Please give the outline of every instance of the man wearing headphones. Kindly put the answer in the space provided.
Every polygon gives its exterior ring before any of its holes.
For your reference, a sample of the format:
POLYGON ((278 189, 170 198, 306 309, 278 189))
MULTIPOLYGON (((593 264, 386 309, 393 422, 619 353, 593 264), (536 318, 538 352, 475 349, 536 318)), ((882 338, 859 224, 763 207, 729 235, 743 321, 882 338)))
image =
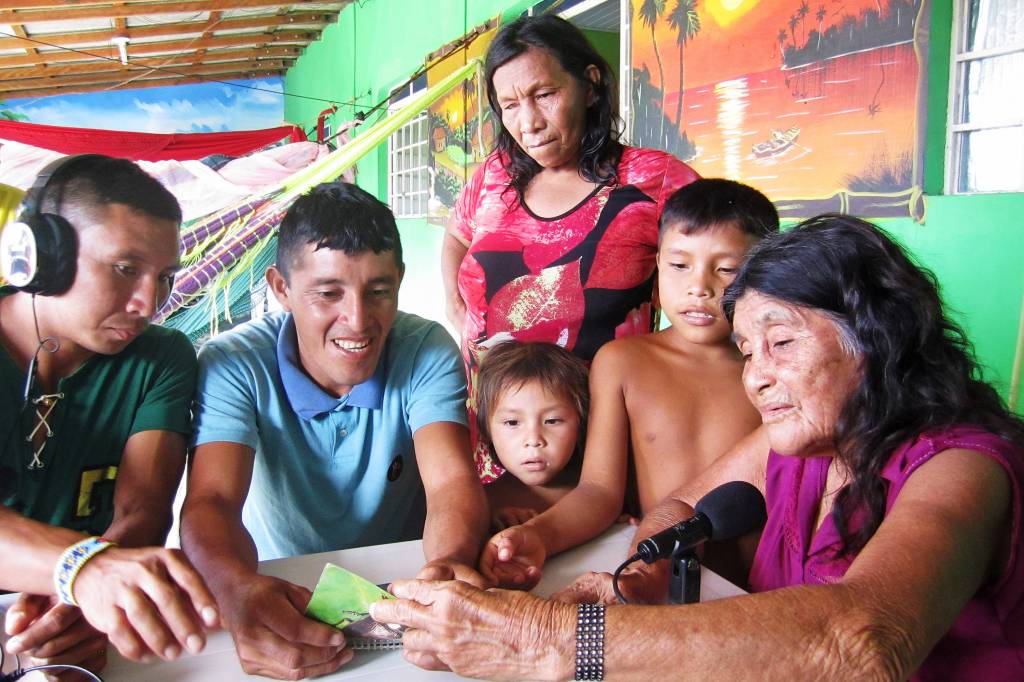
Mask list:
POLYGON ((8 651, 50 663, 71 663, 95 670, 105 664, 107 637, 127 658, 176 658, 184 649, 195 652, 205 645, 204 626, 215 626, 219 619, 212 596, 182 553, 161 548, 170 525, 173 498, 183 470, 197 367, 192 345, 182 333, 148 325, 151 318, 169 294, 178 265, 178 229, 182 214, 174 196, 131 161, 94 155, 65 158, 46 168, 28 193, 19 221, 9 224, 0 236, 0 271, 9 285, 0 289, 0 589, 24 592, 7 614, 8 651))

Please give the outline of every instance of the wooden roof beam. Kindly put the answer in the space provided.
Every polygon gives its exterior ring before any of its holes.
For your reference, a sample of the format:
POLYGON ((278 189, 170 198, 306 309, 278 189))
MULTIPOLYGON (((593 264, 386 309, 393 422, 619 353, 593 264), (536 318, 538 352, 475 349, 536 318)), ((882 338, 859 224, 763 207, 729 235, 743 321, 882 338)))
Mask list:
MULTIPOLYGON (((120 65, 117 48, 111 46, 100 49, 95 48, 88 51, 98 56, 94 57, 75 52, 64 52, 45 55, 45 59, 26 55, 0 57, 0 77, 5 77, 4 69, 36 66, 45 69, 57 64, 72 62, 87 64, 110 62, 120 65), (41 61, 46 61, 45 66, 39 66, 41 61)), ((211 58, 234 58, 240 56, 251 59, 273 57, 297 59, 303 52, 302 46, 284 44, 221 50, 206 50, 204 60, 211 58)), ((129 60, 146 64, 151 61, 157 62, 170 56, 154 57, 146 57, 132 51, 129 45, 129 60)))
MULTIPOLYGON (((48 87, 19 91, 16 96, 20 98, 29 98, 86 93, 91 92, 132 89, 211 82, 209 77, 189 76, 189 77, 146 79, 142 79, 119 85, 115 83, 62 87, 58 86, 48 87)), ((249 72, 227 73, 217 76, 216 80, 222 81, 235 80, 242 80, 284 75, 284 71, 276 72, 271 71, 254 74, 249 72)))
MULTIPOLYGON (((48 78, 37 77, 14 80, 5 77, 3 86, 5 98, 24 97, 23 91, 44 88, 48 86, 72 87, 79 85, 92 85, 102 83, 114 83, 130 79, 136 79, 148 69, 144 67, 133 68, 130 63, 124 73, 117 74, 117 78, 112 78, 110 73, 74 75, 60 76, 58 81, 47 83, 48 78)), ((259 73, 264 72, 279 72, 288 68, 283 60, 260 60, 247 62, 229 62, 196 66, 182 66, 166 67, 159 71, 153 70, 154 78, 161 77, 204 75, 216 75, 228 73, 243 72, 259 73)), ((142 75, 140 79, 146 79, 148 75, 142 75)))
POLYGON ((31 66, 23 68, 0 68, 0 77, 5 81, 32 78, 45 78, 92 73, 113 72, 127 73, 133 71, 156 68, 176 69, 175 64, 186 66, 190 64, 221 64, 227 62, 257 62, 269 59, 286 63, 289 67, 298 55, 289 53, 289 48, 227 50, 207 52, 203 59, 196 61, 193 55, 179 55, 167 58, 131 59, 128 65, 123 65, 117 59, 62 65, 31 66))
MULTIPOLYGON (((315 38, 316 34, 309 32, 292 32, 280 31, 272 33, 246 34, 234 34, 204 38, 129 44, 127 50, 129 60, 140 57, 155 55, 173 56, 186 51, 190 53, 201 48, 243 47, 250 49, 258 49, 291 44, 298 49, 303 47, 315 38)), ((58 53, 52 61, 87 61, 106 58, 119 60, 117 49, 107 45, 96 48, 83 48, 77 51, 58 53), (76 55, 71 57, 62 55, 76 55)), ((11 66, 18 65, 19 57, 0 57, 0 66, 11 66)), ((51 61, 49 53, 40 53, 35 63, 51 61)))
MULTIPOLYGON (((91 3, 87 6, 79 2, 54 4, 51 8, 41 10, 39 0, 10 0, 4 3, 4 9, 0 11, 0 23, 15 24, 76 19, 114 18, 118 17, 147 16, 253 8, 272 7, 279 7, 282 3, 271 0, 225 0, 191 1, 170 3, 158 2, 134 2, 117 8, 109 3, 103 4, 91 3)), ((323 4, 323 0, 291 0, 287 5, 296 6, 308 5, 314 3, 323 4)), ((348 4, 352 0, 341 0, 339 10, 348 4)))
MULTIPOLYGON (((127 26, 123 34, 133 40, 158 37, 174 36, 191 33, 202 34, 215 26, 218 31, 246 29, 266 29, 282 27, 298 24, 302 25, 313 24, 322 27, 334 22, 337 18, 337 14, 318 12, 299 12, 294 14, 247 17, 224 18, 220 22, 200 21, 160 24, 149 26, 127 26)), ((119 34, 116 30, 106 29, 71 33, 34 34, 31 38, 56 46, 82 45, 91 43, 108 44, 111 38, 119 34)), ((0 37, 0 49, 24 49, 26 41, 15 38, 0 37)))

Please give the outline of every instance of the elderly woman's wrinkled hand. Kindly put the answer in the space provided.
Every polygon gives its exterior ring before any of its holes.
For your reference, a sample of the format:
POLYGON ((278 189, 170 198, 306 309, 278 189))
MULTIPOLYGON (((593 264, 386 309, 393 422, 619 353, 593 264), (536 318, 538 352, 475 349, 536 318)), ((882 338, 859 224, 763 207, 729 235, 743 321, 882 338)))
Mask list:
POLYGON ((497 679, 565 679, 572 676, 575 612, 573 607, 544 600, 522 592, 499 590, 483 591, 461 581, 428 581, 413 580, 393 582, 391 589, 398 599, 376 602, 370 606, 371 617, 380 622, 399 623, 408 627, 403 637, 406 659, 417 666, 432 670, 449 670, 464 676, 497 679))
POLYGON ((500 587, 529 590, 536 586, 540 581, 546 556, 546 548, 539 534, 529 525, 518 525, 506 529, 495 535, 488 541, 483 550, 480 561, 480 569, 485 578, 500 587))
POLYGON ((451 560, 440 559, 429 562, 422 567, 415 577, 419 580, 461 580, 482 589, 490 588, 492 584, 471 566, 451 560))
MULTIPOLYGON (((664 604, 667 600, 667 576, 664 572, 635 569, 624 571, 619 578, 619 589, 629 604, 664 604)), ((569 585, 551 596, 554 600, 565 603, 601 603, 609 605, 620 603, 614 592, 611 573, 601 573, 591 572, 579 576, 569 585)))

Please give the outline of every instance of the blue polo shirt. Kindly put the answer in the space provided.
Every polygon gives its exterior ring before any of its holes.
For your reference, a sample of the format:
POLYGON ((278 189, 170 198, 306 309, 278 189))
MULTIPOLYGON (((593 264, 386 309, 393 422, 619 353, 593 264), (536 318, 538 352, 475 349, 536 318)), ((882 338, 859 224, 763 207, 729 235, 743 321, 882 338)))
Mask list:
POLYGON ((300 369, 294 321, 289 313, 278 313, 244 324, 211 340, 201 349, 195 445, 221 441, 240 443, 255 449, 254 471, 242 518, 255 542, 260 560, 421 538, 425 519, 425 496, 414 451, 413 434, 423 425, 446 421, 466 425, 464 369, 456 344, 440 324, 399 311, 373 376, 339 399, 323 391, 300 369))

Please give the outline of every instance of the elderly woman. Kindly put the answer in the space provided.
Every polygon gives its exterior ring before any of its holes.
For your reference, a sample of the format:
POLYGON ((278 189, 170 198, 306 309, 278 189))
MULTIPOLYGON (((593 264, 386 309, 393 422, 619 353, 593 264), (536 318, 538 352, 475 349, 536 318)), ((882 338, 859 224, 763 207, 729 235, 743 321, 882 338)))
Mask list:
MULTIPOLYGON (((698 177, 690 168, 663 151, 625 147, 618 141, 616 96, 611 69, 578 29, 556 16, 522 17, 499 31, 488 49, 485 66, 488 101, 501 124, 495 149, 470 180, 459 198, 444 240, 442 263, 449 319, 462 333, 462 343, 470 389, 470 424, 475 424, 475 377, 481 354, 492 344, 509 339, 554 342, 589 362, 599 347, 612 338, 652 331, 651 302, 660 211, 670 193, 698 177)), ((477 464, 486 482, 501 474, 482 445, 477 445, 477 464)))
MULTIPOLYGON (((733 679, 1024 679, 1024 549, 1022 500, 1024 424, 1006 411, 992 388, 978 380, 963 332, 944 315, 934 281, 873 225, 848 216, 821 216, 756 246, 727 293, 725 308, 732 315, 737 343, 747 360, 743 381, 765 424, 687 489, 671 497, 644 520, 637 537, 645 537, 692 513, 690 503, 724 480, 745 479, 765 491, 769 515, 750 573, 753 595, 702 604, 679 606, 612 606, 602 618, 592 614, 599 606, 577 607, 516 592, 481 592, 461 583, 400 582, 393 587, 400 601, 375 605, 374 617, 407 623, 406 656, 415 663, 482 677, 532 679, 650 677, 658 674, 733 679), (604 636, 585 640, 580 634, 583 625, 604 636)), ((622 586, 630 601, 665 601, 665 567, 657 565, 623 575, 622 586)), ((593 573, 578 580, 562 598, 613 603, 610 576, 593 573)))

